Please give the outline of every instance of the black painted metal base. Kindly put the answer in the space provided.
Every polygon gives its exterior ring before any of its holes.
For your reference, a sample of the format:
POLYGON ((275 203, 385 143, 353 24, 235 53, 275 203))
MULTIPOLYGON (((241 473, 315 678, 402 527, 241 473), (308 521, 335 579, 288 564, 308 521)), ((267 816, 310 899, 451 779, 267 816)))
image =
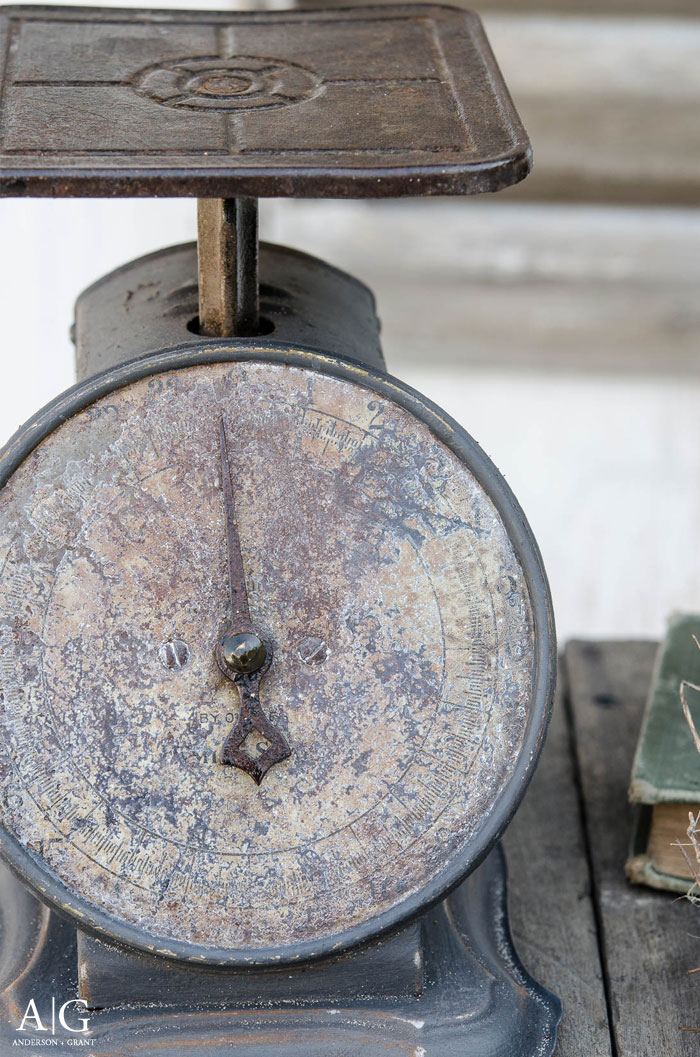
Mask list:
MULTIPOLYGON (((0 878, 2 933, 0 941, 0 982, 1 992, 0 1055, 16 1053, 17 1040, 55 1040, 56 1048, 114 1057, 182 1057, 196 1053, 202 1057, 233 1053, 242 1057, 355 1057, 385 1057, 394 1053, 412 1057, 548 1057, 553 1053, 561 1010, 560 1001, 530 978, 514 951, 507 920, 505 861, 499 845, 485 861, 453 894, 420 919, 420 933, 411 932, 404 954, 413 948, 418 986, 413 994, 406 987, 406 973, 397 966, 396 994, 373 970, 370 947, 337 961, 324 996, 323 966, 255 975, 260 995, 253 1001, 222 1000, 222 973, 215 973, 217 986, 200 988, 197 999, 188 1003, 144 993, 143 1001, 134 1001, 133 989, 126 1003, 85 1010, 77 1004, 63 1005, 81 994, 76 928, 32 897, 4 866, 0 878)), ((128 955, 113 952, 122 959, 120 979, 128 972, 128 955)), ((392 971, 385 958, 384 975, 392 971)))

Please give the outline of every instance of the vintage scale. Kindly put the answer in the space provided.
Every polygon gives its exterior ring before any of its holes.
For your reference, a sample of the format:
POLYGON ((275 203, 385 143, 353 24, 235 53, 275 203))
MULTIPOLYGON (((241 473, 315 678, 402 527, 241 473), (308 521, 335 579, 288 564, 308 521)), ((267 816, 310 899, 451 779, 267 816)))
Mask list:
POLYGON ((524 177, 530 166, 529 145, 475 15, 439 6, 387 6, 310 12, 240 13, 5 7, 1 15, 0 193, 7 196, 198 196, 200 241, 137 259, 102 279, 78 299, 75 330, 79 383, 23 426, 0 456, 0 830, 2 846, 1 1051, 32 1035, 84 1042, 98 1054, 541 1055, 553 1052, 560 1003, 527 975, 513 950, 507 925, 504 868, 497 840, 521 799, 541 747, 551 702, 555 647, 546 577, 528 525, 502 477, 471 438, 428 400, 385 373, 372 294, 356 280, 313 257, 257 241, 257 196, 370 197, 495 191, 524 177))

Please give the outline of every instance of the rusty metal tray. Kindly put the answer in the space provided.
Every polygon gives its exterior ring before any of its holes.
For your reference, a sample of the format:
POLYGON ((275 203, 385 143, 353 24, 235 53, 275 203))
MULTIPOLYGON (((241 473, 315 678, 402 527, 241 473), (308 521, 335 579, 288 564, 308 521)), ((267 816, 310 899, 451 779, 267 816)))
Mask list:
POLYGON ((530 146, 476 15, 459 9, 430 5, 398 5, 335 10, 231 13, 26 6, 0 7, 0 194, 43 196, 238 196, 365 197, 492 192, 522 179, 530 169, 530 146))

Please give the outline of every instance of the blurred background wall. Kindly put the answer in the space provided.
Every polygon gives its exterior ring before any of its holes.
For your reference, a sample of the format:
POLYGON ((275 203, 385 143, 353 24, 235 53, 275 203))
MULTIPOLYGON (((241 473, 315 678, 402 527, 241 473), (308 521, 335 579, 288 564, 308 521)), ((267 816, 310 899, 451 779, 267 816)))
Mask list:
MULTIPOLYGON (((561 640, 574 636, 643 636, 660 634, 668 611, 700 607, 700 31, 700 2, 687 0, 483 0, 478 5, 498 59, 533 142, 536 169, 523 185, 492 198, 380 202, 261 201, 262 236, 312 252, 356 274, 375 289, 389 369, 440 403, 473 434, 509 479, 536 533, 549 571, 561 640)), ((74 379, 69 332, 75 295, 101 274, 142 253, 195 237, 195 202, 188 200, 56 201, 0 199, 0 292, 4 327, 0 422, 2 439, 74 379)), ((151 3, 147 6, 206 8, 212 3, 151 3)))

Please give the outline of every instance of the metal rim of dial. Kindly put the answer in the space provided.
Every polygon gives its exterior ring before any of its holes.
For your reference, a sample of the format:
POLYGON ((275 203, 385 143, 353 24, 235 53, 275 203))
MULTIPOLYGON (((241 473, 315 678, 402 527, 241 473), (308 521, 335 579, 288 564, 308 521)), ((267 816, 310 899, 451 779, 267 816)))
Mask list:
POLYGON ((17 467, 55 428, 102 397, 142 379, 166 372, 201 365, 234 362, 259 362, 295 366, 351 382, 386 398, 422 422, 468 469, 494 505, 521 566, 530 597, 534 634, 534 666, 529 714, 520 751, 497 803, 468 845, 427 884, 387 910, 345 930, 317 939, 255 949, 225 949, 153 935, 104 911, 68 887, 5 828, 0 826, 0 844, 3 855, 15 872, 46 901, 74 918, 79 927, 104 939, 147 953, 156 953, 176 961, 232 968, 291 964, 336 954, 397 927, 445 896, 485 857, 515 812, 533 772, 544 739, 552 703, 556 658, 555 637, 550 594, 539 551, 522 511, 501 474, 467 433, 426 398, 392 377, 318 351, 250 340, 234 344, 222 340, 182 346, 139 358, 87 380, 54 400, 17 432, 0 455, 0 487, 4 486, 17 467))

